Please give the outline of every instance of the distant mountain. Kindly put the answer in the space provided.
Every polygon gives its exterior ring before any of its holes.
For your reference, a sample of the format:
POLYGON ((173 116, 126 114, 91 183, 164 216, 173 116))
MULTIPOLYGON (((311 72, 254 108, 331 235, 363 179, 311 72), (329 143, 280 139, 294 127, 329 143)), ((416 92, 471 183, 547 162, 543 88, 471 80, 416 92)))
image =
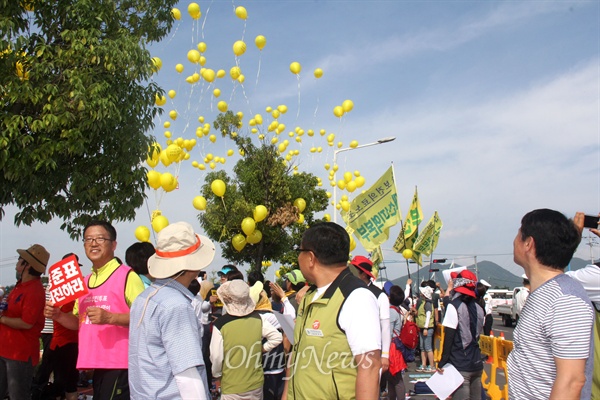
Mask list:
MULTIPOLYGON (((523 285, 521 276, 513 274, 496 263, 489 261, 481 261, 475 266, 474 264, 467 266, 469 270, 476 272, 479 278, 488 281, 492 286, 492 288, 507 288, 512 290, 515 287, 523 285)), ((411 273, 411 278, 416 281, 418 275, 418 280, 430 279, 431 275, 430 268, 439 269, 439 271, 433 273, 435 282, 443 282, 442 270, 449 269, 451 264, 434 264, 420 268, 418 274, 416 271, 411 273)), ((570 270, 577 270, 582 268, 590 262, 577 258, 571 260, 570 270)), ((398 285, 404 288, 407 278, 407 274, 391 281, 393 284, 398 285)))

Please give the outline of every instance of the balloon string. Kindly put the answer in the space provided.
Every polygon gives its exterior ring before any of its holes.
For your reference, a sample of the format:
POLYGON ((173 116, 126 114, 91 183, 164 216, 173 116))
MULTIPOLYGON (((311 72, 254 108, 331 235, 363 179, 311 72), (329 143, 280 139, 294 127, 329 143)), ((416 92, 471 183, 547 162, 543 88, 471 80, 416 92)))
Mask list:
POLYGON ((207 9, 204 20, 202 24, 202 26, 201 31, 202 29, 201 36, 203 40, 204 38, 204 29, 208 15, 210 11, 211 7, 213 3, 213 1, 211 1, 211 2, 207 8, 207 9))
POLYGON ((224 197, 221 197, 225 212, 227 212, 226 206, 224 201, 224 197))
POLYGON ((300 78, 299 74, 297 74, 298 88, 298 108, 297 112, 296 121, 296 123, 299 117, 300 109, 300 94, 301 96, 300 89, 300 78))

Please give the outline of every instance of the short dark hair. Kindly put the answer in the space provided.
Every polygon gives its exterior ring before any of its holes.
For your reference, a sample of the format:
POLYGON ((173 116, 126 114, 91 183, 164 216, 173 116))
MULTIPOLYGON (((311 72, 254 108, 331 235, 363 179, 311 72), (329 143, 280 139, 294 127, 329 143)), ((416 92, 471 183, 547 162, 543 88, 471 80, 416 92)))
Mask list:
POLYGON ((235 271, 230 271, 225 275, 227 279, 227 281, 238 280, 236 279, 243 280, 244 280, 243 274, 242 272, 238 270, 233 270, 235 271))
POLYGON ((132 268, 138 275, 144 275, 148 274, 148 260, 151 256, 155 254, 155 248, 151 243, 147 242, 136 242, 127 249, 125 254, 126 264, 132 268))
POLYGON ((91 220, 84 228, 83 233, 84 237, 87 230, 87 229, 93 226, 100 226, 104 228, 109 234, 110 238, 112 241, 116 241, 117 237, 116 229, 109 222, 98 220, 91 220))
POLYGON ((532 237, 535 243, 536 257, 537 261, 546 266, 560 270, 564 270, 570 261, 581 240, 581 236, 574 223, 564 215, 558 211, 547 209, 537 209, 528 213, 522 218, 520 231, 522 240, 532 237))
POLYGON ((195 296, 199 293, 200 289, 200 284, 197 279, 193 279, 190 283, 188 287, 188 290, 195 296))
POLYGON ((328 222, 324 222, 315 224, 305 231, 302 238, 302 247, 312 251, 321 264, 328 266, 336 266, 342 264, 346 265, 349 259, 350 245, 350 238, 345 229, 336 223, 328 222))
POLYGON ((480 282, 477 282, 476 287, 475 293, 478 298, 480 298, 484 296, 487 292, 488 288, 487 286, 480 282))
POLYGON ((396 285, 393 285, 392 287, 391 285, 389 299, 390 304, 398 307, 403 303, 405 299, 405 295, 404 290, 400 287, 396 285))
POLYGON ((251 270, 248 274, 248 282, 250 286, 252 286, 258 281, 264 284, 264 278, 263 274, 259 271, 255 270, 251 270))

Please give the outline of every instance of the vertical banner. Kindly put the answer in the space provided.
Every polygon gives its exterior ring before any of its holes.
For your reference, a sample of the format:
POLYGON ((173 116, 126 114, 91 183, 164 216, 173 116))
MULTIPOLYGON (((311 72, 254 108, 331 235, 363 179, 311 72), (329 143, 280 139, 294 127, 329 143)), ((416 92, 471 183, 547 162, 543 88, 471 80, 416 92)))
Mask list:
POLYGON ((372 251, 388 239, 389 228, 401 221, 401 212, 397 200, 397 193, 393 173, 393 167, 390 167, 379 179, 376 183, 363 193, 359 195, 352 201, 348 212, 342 212, 342 215, 347 225, 354 230, 355 235, 367 251, 372 251))
POLYGON ((441 229, 443 225, 441 220, 436 210, 434 214, 431 218, 423 230, 419 235, 413 246, 413 250, 419 252, 428 256, 434 251, 436 247, 438 242, 441 229))
POLYGON ((72 301, 88 293, 88 289, 84 282, 84 278, 75 255, 72 255, 52 265, 49 269, 49 290, 52 301, 57 308, 72 301))

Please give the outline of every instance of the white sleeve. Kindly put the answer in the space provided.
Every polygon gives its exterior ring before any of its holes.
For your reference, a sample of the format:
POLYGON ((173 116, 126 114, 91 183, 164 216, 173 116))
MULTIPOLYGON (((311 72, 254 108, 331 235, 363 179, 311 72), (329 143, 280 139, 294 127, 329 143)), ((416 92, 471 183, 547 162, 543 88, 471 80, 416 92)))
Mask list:
POLYGON ((201 377, 196 367, 192 367, 174 376, 180 395, 182 400, 204 400, 208 399, 207 393, 201 377))
POLYGON ((224 356, 223 339, 222 335, 217 327, 213 327, 211 340, 210 345, 210 358, 212 365, 212 373, 215 378, 220 378, 222 374, 222 365, 224 356))
POLYGON ((453 329, 457 329, 458 325, 458 317, 456 308, 451 304, 448 304, 444 318, 442 324, 445 328, 446 327, 453 329))
POLYGON ((263 314, 261 314, 262 324, 262 337, 268 340, 264 343, 263 348, 264 352, 268 352, 270 351, 281 343, 282 343, 283 337, 281 333, 270 323, 264 318, 263 314))
POLYGON ((390 306, 388 297, 385 293, 381 293, 378 298, 379 311, 381 331, 382 348, 382 357, 389 358, 389 352, 391 341, 391 335, 389 335, 390 329, 390 306))
POLYGON ((287 297, 284 297, 282 301, 283 307, 283 314, 285 315, 289 315, 294 321, 296 318, 296 312, 293 305, 291 303, 287 297))
POLYGON ((429 327, 429 325, 432 315, 432 311, 428 311, 427 310, 426 315, 425 327, 429 327))
POLYGON ((570 271, 564 272, 568 275, 575 280, 582 284, 583 287, 591 301, 595 303, 600 303, 600 267, 593 265, 587 265, 587 266, 578 270, 574 271, 570 271))
POLYGON ((381 349, 381 332, 377 299, 367 288, 356 288, 348 297, 345 301, 341 309, 339 316, 339 326, 345 331, 349 345, 354 356, 381 349))

